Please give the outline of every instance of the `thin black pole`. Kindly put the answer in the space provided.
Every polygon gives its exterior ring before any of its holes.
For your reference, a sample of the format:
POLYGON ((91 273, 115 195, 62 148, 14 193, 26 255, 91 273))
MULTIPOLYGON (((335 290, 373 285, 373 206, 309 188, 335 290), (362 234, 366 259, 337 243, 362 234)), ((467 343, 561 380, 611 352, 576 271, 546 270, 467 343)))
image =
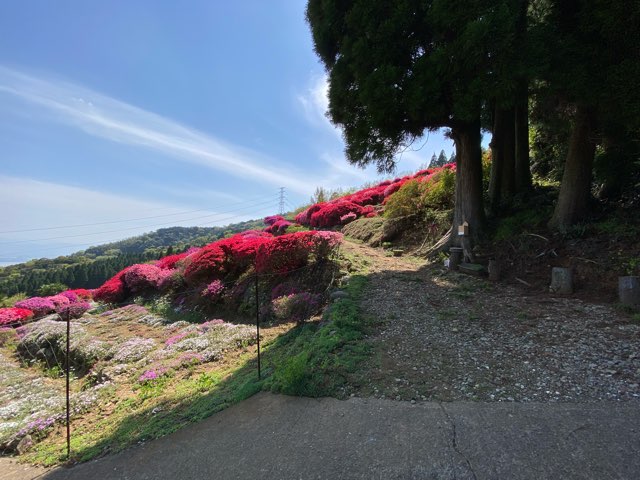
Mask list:
POLYGON ((256 316, 257 342, 257 350, 258 372, 258 379, 261 380, 261 362, 260 339, 260 332, 259 319, 260 315, 259 302, 259 297, 258 284, 259 286, 258 278, 258 274, 256 271, 255 280, 255 294, 256 316))
POLYGON ((66 320, 66 390, 66 419, 67 441, 67 459, 70 458, 71 447, 70 442, 71 438, 70 427, 70 309, 67 309, 66 320))

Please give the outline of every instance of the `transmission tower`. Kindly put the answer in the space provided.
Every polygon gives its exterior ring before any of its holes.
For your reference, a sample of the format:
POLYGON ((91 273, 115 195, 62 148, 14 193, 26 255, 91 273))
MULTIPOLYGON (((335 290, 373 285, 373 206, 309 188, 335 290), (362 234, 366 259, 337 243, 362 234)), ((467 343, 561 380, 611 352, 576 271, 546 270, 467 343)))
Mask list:
POLYGON ((284 214, 285 202, 285 187, 280 187, 279 192, 279 215, 283 215, 284 214))

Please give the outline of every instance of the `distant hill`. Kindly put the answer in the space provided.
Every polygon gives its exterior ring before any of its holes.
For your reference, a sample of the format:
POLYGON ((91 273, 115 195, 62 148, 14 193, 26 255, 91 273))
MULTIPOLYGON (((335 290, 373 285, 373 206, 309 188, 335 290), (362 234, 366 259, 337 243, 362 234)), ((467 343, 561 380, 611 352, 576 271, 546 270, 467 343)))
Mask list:
POLYGON ((165 228, 119 241, 96 246, 72 254, 51 259, 44 258, 0 268, 0 295, 10 296, 19 293, 34 295, 43 284, 60 283, 72 288, 95 288, 126 266, 159 258, 168 254, 181 252, 192 246, 201 246, 229 234, 251 229, 262 229, 264 225, 261 219, 232 224, 222 227, 177 227, 165 228))

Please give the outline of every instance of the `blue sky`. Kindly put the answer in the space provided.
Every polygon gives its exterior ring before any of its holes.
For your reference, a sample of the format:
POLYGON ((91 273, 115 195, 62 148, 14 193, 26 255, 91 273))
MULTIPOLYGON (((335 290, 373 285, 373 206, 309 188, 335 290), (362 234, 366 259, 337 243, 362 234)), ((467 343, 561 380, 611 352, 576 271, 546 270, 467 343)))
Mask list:
MULTIPOLYGON (((98 244, 173 225, 220 225, 276 213, 278 187, 285 187, 288 208, 305 204, 317 186, 332 188, 355 186, 380 179, 373 168, 361 170, 346 164, 340 132, 326 118, 326 76, 313 51, 302 0, 245 0, 241 2, 203 1, 116 1, 102 2, 30 0, 0 1, 0 263, 65 254, 98 244), (86 227, 69 226, 102 223, 86 227)), ((450 155, 452 142, 433 132, 400 157, 397 172, 414 170, 443 148, 450 155)))

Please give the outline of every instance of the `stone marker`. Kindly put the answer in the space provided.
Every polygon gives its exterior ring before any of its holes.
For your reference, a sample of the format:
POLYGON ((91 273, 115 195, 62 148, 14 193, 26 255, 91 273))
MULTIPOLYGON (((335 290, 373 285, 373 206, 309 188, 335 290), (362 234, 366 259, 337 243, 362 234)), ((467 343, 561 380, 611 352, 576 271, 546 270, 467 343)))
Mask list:
POLYGON ((640 306, 640 277, 636 276, 620 276, 618 282, 618 293, 620 302, 625 305, 640 306))
POLYGON ((457 270, 458 266, 462 260, 463 252, 463 248, 459 247, 451 247, 449 251, 450 252, 449 265, 448 270, 453 271, 457 270))
POLYGON ((485 270, 483 266, 479 264, 471 263, 459 263, 458 269, 460 272, 475 276, 480 277, 484 276, 485 270))
POLYGON ((488 269, 489 279, 492 281, 498 281, 500 278, 500 266, 498 261, 496 260, 489 260, 488 263, 488 269))
POLYGON ((342 290, 336 290, 330 294, 330 298, 334 301, 347 298, 350 297, 348 293, 342 290))
POLYGON ((549 289, 551 293, 566 294, 573 294, 573 274, 572 269, 568 268, 558 267, 552 267, 552 275, 551 284, 549 289))

